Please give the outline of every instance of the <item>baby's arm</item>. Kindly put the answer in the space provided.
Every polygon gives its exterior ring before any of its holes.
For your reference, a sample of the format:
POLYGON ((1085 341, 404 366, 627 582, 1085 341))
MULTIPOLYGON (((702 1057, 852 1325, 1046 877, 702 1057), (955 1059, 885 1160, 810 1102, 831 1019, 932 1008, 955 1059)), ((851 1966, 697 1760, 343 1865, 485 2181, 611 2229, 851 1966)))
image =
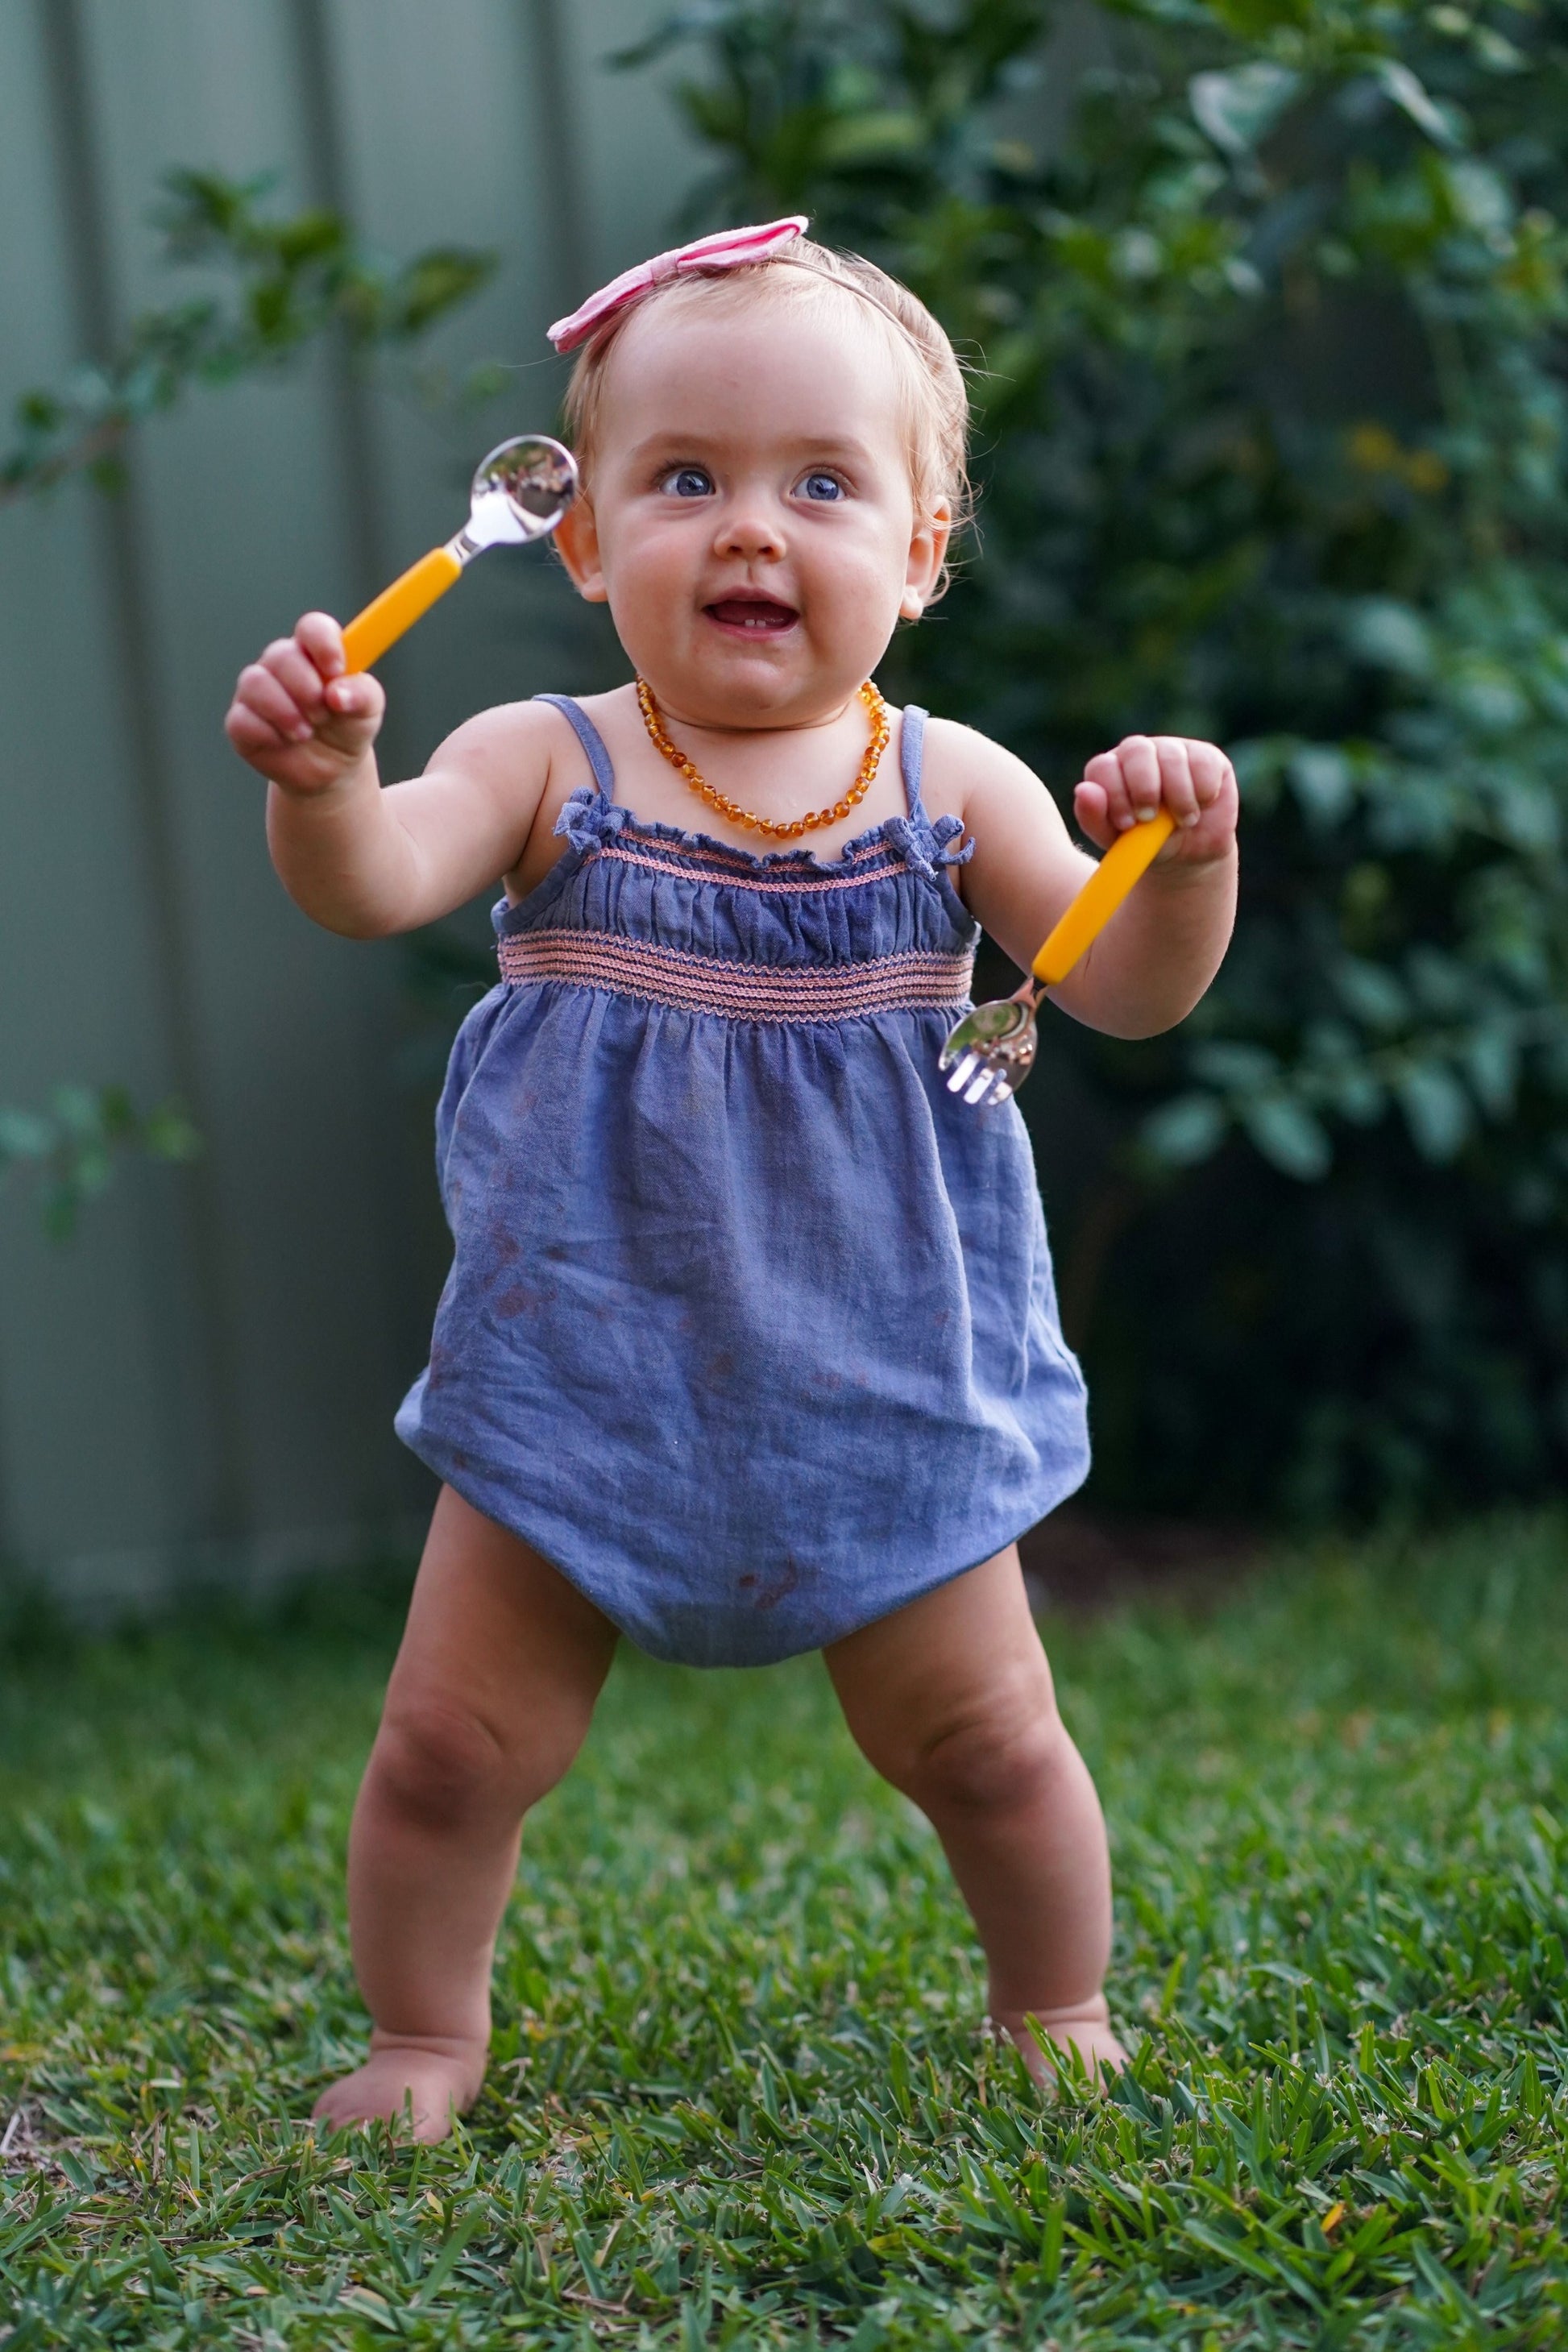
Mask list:
MULTIPOLYGON (((1178 739, 1132 737, 1089 761, 1074 800, 1081 831, 1101 849, 1163 803, 1176 820, 1176 832, 1121 908, 1052 998, 1074 1017, 1107 1034, 1131 1038, 1154 1035, 1182 1021, 1206 992, 1229 941, 1236 906, 1237 792, 1229 760, 1213 745, 1178 739)), ((956 808, 976 842, 973 856, 963 871, 963 895, 987 931, 1025 969, 1093 867, 1091 859, 1074 847, 1054 801, 1028 769, 1000 747, 965 730, 935 726, 932 802, 956 808)))
POLYGON ((242 673, 225 725, 230 742, 269 782, 267 831, 274 865, 292 898, 319 924, 350 937, 370 938, 416 928, 465 903, 517 865, 550 773, 548 719, 544 709, 525 703, 481 714, 448 737, 420 778, 382 789, 373 748, 384 712, 385 694, 374 676, 346 676, 341 629, 327 614, 310 614, 242 673))

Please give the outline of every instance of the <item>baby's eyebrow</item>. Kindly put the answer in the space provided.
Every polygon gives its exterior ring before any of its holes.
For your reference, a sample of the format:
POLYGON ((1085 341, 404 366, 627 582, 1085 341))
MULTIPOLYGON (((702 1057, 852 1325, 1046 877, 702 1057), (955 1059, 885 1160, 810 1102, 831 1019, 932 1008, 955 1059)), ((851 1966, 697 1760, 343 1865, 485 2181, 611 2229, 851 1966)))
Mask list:
MULTIPOLYGON (((755 444, 728 435, 679 430, 673 427, 647 436, 632 447, 631 459, 638 465, 662 458, 670 461, 758 455, 755 444)), ((787 441, 771 446, 760 454, 798 463, 817 459, 866 465, 871 457, 867 446, 857 438, 828 433, 792 436, 787 441)))

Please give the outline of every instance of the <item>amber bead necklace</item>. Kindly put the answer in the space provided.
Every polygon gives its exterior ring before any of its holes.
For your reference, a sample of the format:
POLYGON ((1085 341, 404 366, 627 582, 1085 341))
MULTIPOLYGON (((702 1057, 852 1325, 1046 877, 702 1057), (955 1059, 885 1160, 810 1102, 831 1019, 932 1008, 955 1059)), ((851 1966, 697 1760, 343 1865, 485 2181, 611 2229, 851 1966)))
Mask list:
POLYGON ((655 698, 646 681, 638 677, 635 688, 647 731, 655 747, 683 778, 688 786, 734 824, 774 839, 798 838, 810 831, 826 827, 847 816, 867 796, 890 736, 885 702, 875 684, 868 680, 858 689, 872 720, 872 734, 854 784, 837 803, 793 820, 773 820, 746 810, 710 785, 693 762, 668 739, 655 698))

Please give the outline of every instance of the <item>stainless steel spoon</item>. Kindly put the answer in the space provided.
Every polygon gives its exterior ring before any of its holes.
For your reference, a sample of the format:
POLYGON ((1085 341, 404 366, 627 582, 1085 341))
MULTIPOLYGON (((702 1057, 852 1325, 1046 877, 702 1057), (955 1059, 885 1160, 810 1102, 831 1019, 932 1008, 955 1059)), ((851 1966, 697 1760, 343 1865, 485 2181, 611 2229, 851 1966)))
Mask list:
POLYGON ((578 492, 578 469, 570 450, 549 436, 531 435, 507 440, 489 452, 473 474, 469 520, 448 542, 429 551, 348 624, 342 635, 349 673, 366 670, 454 583, 475 555, 494 545, 523 543, 547 535, 556 528, 578 492))

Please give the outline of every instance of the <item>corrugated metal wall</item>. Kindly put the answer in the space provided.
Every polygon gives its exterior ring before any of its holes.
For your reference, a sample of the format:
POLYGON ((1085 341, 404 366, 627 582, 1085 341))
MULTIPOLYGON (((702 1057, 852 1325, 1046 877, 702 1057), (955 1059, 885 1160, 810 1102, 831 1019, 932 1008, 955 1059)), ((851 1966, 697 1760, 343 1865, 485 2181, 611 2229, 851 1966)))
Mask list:
MULTIPOLYGON (((457 360, 494 355, 517 368, 506 398, 458 429, 323 353, 287 378, 201 395, 142 436, 127 495, 110 502, 77 485, 0 512, 0 1102, 37 1103, 58 1078, 129 1082, 142 1101, 183 1095, 207 1142, 191 1169, 130 1168, 65 1251, 47 1244, 16 1186, 0 1198, 0 1550, 84 1598, 141 1591, 203 1560, 226 1575, 341 1553, 408 1517, 425 1491, 389 1432, 394 1401, 418 1365, 444 1257, 428 1163, 428 1095, 400 1076, 403 949, 341 942, 313 929, 281 895, 264 853, 261 786, 227 752, 219 723, 237 666, 308 604, 344 612, 461 519, 466 468, 489 438, 551 422, 559 383, 542 323, 661 238, 690 167, 670 110, 646 78, 606 74, 599 61, 663 13, 646 0, 0 0, 0 404, 108 346, 138 307, 173 298, 147 216, 169 164, 283 173, 279 203, 338 205, 395 255, 449 241, 500 248, 498 279, 437 341, 457 360)), ((446 729, 479 705, 551 685, 599 683, 617 656, 538 551, 488 559, 389 662, 391 767, 418 764, 446 729)))

